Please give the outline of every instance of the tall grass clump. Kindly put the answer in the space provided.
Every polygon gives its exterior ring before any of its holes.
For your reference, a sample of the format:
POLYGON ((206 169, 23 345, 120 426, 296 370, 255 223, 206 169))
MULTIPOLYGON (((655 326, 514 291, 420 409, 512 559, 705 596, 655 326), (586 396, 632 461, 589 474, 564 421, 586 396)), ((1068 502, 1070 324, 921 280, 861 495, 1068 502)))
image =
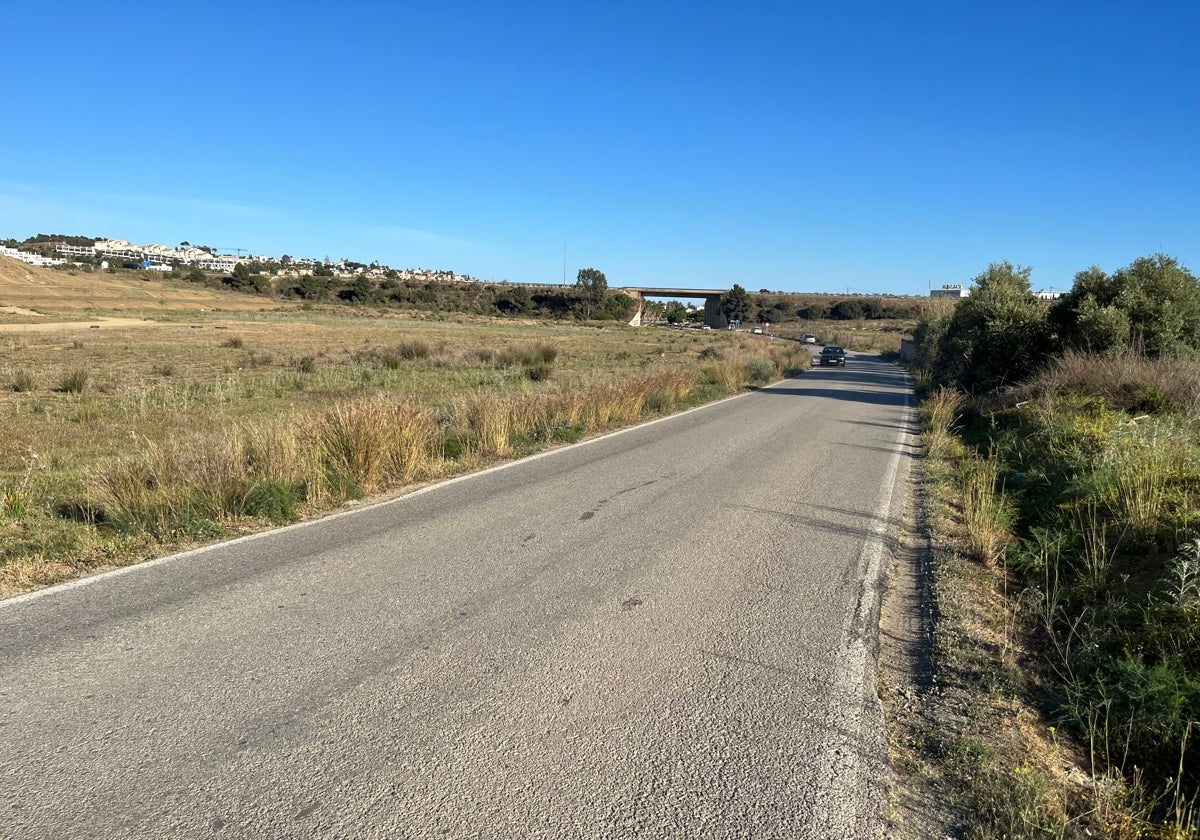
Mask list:
POLYGON ((967 550, 975 558, 988 566, 997 565, 1013 541, 1013 512, 999 484, 1001 466, 993 453, 986 457, 967 457, 960 462, 960 483, 963 491, 962 510, 967 550))
POLYGON ((27 369, 23 368, 17 368, 11 372, 10 385, 13 392, 24 393, 30 392, 36 389, 36 379, 33 373, 27 369))
POLYGON ((57 390, 66 393, 78 394, 83 392, 89 380, 90 376, 89 371, 85 368, 75 368, 66 372, 60 377, 57 390))
POLYGON ((461 418, 465 431, 464 440, 470 453, 485 458, 508 456, 512 450, 513 439, 518 434, 517 415, 518 402, 514 399, 487 394, 481 394, 468 399, 461 407, 461 418))
POLYGON ((399 342, 395 347, 392 352, 388 355, 409 361, 417 361, 426 359, 430 357, 432 353, 431 348, 427 342, 419 339, 410 339, 399 342))
POLYGON ((240 438, 235 437, 221 444, 196 447, 185 459, 187 471, 180 481, 183 489, 189 497, 191 512, 211 521, 229 520, 244 514, 250 486, 240 438))
POLYGON ((646 385, 646 394, 643 404, 644 411, 653 414, 665 413, 684 405, 695 389, 696 381, 694 376, 682 370, 672 370, 655 374, 648 378, 646 385))
POLYGON ((920 410, 927 451, 931 459, 944 457, 957 440, 956 433, 960 426, 960 416, 966 402, 966 396, 955 389, 943 387, 934 392, 922 405, 920 410))
POLYGON ((325 478, 343 495, 353 497, 379 489, 388 462, 387 445, 389 437, 387 427, 389 406, 381 397, 358 402, 345 400, 336 403, 313 418, 307 428, 326 473, 325 478))
POLYGON ((139 442, 141 450, 137 455, 123 459, 100 471, 89 484, 92 492, 88 501, 95 508, 97 516, 120 530, 142 531, 163 539, 193 520, 192 495, 189 491, 190 478, 187 467, 179 453, 143 437, 139 442))
POLYGON ((524 376, 534 382, 542 382, 551 378, 559 352, 557 348, 547 343, 540 343, 530 346, 508 347, 495 352, 482 351, 478 354, 480 359, 499 368, 521 367, 524 376))
POLYGON ((437 436, 436 418, 429 409, 411 401, 403 400, 392 404, 389 416, 389 434, 387 471, 390 479, 405 484, 426 478, 436 473, 435 443, 437 436))
POLYGON ((511 347, 501 349, 494 354, 493 363, 500 367, 547 365, 553 365, 558 358, 559 352, 557 348, 547 343, 540 343, 535 345, 511 347))
POLYGON ((704 383, 715 386, 728 393, 734 391, 742 384, 745 369, 733 358, 720 358, 702 365, 700 369, 701 378, 704 383))

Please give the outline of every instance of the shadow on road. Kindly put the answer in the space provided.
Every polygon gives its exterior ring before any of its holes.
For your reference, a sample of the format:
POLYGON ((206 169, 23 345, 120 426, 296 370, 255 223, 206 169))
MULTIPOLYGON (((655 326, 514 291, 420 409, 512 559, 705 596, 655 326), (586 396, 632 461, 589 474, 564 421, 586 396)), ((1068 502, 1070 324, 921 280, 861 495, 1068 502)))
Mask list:
POLYGON ((817 511, 826 515, 807 515, 746 505, 727 505, 729 507, 781 518, 804 526, 835 535, 845 535, 864 539, 871 536, 878 537, 889 551, 897 551, 901 544, 895 536, 901 523, 891 517, 880 519, 868 513, 842 508, 806 503, 805 508, 817 511), (882 523, 885 533, 881 535, 875 530, 876 523, 882 523), (835 516, 843 519, 843 522, 833 521, 835 516))
POLYGON ((768 395, 822 397, 831 399, 881 405, 904 406, 908 401, 909 386, 907 378, 902 370, 891 365, 871 360, 851 362, 847 368, 822 369, 816 368, 787 380, 786 384, 761 389, 757 392, 768 395))

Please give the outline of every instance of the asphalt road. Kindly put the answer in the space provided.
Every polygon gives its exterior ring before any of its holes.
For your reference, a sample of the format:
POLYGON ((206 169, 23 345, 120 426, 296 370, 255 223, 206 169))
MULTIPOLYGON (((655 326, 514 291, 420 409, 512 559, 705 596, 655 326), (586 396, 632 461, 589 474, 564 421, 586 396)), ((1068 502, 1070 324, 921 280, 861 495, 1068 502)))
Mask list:
POLYGON ((910 458, 906 383, 898 368, 853 355, 846 369, 817 370, 753 394, 433 488, 395 501, 0 602, 0 836, 7 838, 466 838, 845 838, 882 836, 889 770, 873 671, 879 589, 910 458))

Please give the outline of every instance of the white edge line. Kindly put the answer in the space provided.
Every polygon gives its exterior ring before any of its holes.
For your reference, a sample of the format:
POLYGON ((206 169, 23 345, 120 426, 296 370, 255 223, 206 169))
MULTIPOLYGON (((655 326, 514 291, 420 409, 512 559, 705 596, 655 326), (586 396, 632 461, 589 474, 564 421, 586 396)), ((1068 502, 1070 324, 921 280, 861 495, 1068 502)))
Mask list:
MULTIPOLYGON (((313 519, 210 544, 53 585, 41 589, 0 600, 0 609, 30 602, 123 575, 220 549, 274 536, 293 530, 310 527, 336 519, 395 504, 454 484, 479 478, 483 476, 612 438, 660 423, 669 421, 734 400, 749 396, 758 391, 750 391, 624 428, 576 443, 560 446, 474 472, 468 473, 428 485, 392 498, 327 514, 313 519)), ((767 390, 790 379, 781 381, 757 390, 767 390)))

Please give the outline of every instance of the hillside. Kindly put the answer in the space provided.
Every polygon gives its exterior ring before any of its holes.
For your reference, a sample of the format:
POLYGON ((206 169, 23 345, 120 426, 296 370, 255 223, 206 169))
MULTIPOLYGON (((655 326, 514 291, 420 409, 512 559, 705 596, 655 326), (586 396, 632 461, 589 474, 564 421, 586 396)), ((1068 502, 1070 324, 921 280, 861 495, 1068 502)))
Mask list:
POLYGON ((0 257, 0 323, 32 323, 42 320, 73 320, 100 312, 153 314, 159 312, 184 310, 253 311, 277 307, 270 299, 192 284, 177 280, 141 279, 141 275, 124 272, 113 274, 75 270, 67 271, 38 267, 5 257, 0 257))

